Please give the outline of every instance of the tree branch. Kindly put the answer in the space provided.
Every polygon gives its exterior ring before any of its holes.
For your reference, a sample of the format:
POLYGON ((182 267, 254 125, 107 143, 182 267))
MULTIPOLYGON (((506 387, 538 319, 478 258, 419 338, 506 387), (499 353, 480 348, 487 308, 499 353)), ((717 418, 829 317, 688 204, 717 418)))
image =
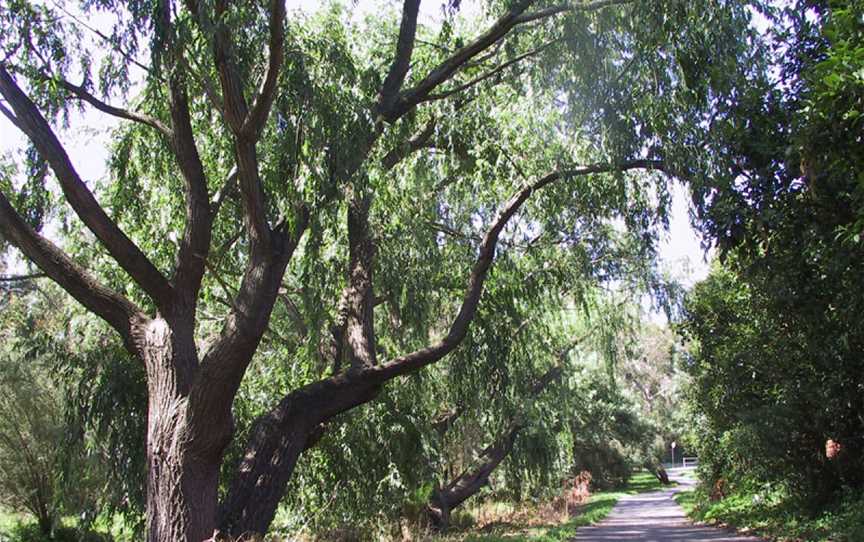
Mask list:
POLYGON ((185 78, 178 69, 174 69, 169 82, 171 116, 173 125, 171 146, 184 180, 184 194, 186 213, 183 237, 178 250, 173 280, 177 294, 183 297, 187 306, 194 306, 205 270, 205 264, 209 253, 212 234, 212 226, 215 213, 211 210, 207 185, 207 179, 195 140, 191 122, 185 78))
MULTIPOLYGON (((99 283, 55 245, 34 231, 17 213, 4 194, 0 193, 0 229, 4 237, 40 268, 44 273, 84 306, 111 325, 121 336, 130 352, 137 354, 136 342, 133 337, 132 326, 146 320, 140 309, 124 297, 99 283)), ((41 275, 30 275, 36 277, 41 275)))
POLYGON ((432 101, 445 99, 453 95, 464 91, 498 74, 527 58, 537 55, 549 47, 557 41, 557 40, 545 44, 533 50, 518 56, 502 64, 480 76, 466 83, 444 92, 436 94, 431 94, 423 101, 432 101))
POLYGON ((413 87, 401 93, 386 110, 381 111, 383 119, 392 123, 418 104, 428 100, 429 95, 443 83, 447 81, 458 71, 478 55, 504 38, 514 27, 570 11, 593 11, 609 6, 629 3, 637 0, 597 0, 590 2, 565 4, 525 14, 526 10, 538 0, 522 0, 517 3, 482 34, 443 61, 418 83, 413 87))
MULTIPOLYGON (((223 117, 235 136, 234 149, 240 188, 244 206, 245 220, 251 245, 252 259, 261 259, 270 251, 271 233, 266 214, 266 200, 260 177, 258 158, 254 135, 243 131, 250 113, 243 91, 243 84, 233 58, 233 44, 230 32, 222 20, 228 7, 225 0, 217 0, 215 8, 217 22, 214 33, 214 60, 219 76, 223 100, 223 117)), ((271 51, 270 66, 261 91, 268 91, 261 95, 256 105, 258 117, 266 120, 272 101, 279 67, 282 61, 281 51, 271 51)), ((284 18, 284 6, 277 1, 278 9, 283 14, 271 13, 271 30, 278 30, 275 34, 271 33, 271 45, 282 43, 282 22, 284 18)), ((186 0, 191 12, 201 19, 196 0, 186 0)), ((250 126, 253 130, 258 130, 257 126, 250 126)))
POLYGON ((399 93, 408 72, 415 42, 420 0, 404 0, 402 16, 396 47, 396 52, 393 62, 382 86, 378 99, 378 106, 379 112, 385 112, 391 109, 399 97, 399 93))
POLYGON ((252 257, 256 259, 255 253, 265 254, 270 251, 271 231, 267 217, 267 210, 265 194, 260 177, 258 157, 254 142, 239 138, 235 143, 235 156, 237 163, 239 185, 243 203, 246 227, 248 232, 251 247, 252 257))
POLYGON ((92 231, 118 263, 160 307, 168 306, 172 295, 172 287, 164 276, 123 232, 98 203, 89 189, 79 176, 62 145, 36 106, 19 87, 4 66, 0 65, 0 92, 14 110, 14 123, 30 140, 55 173, 67 200, 86 226, 92 231))
POLYGON ((258 139, 269 115, 275 97, 279 73, 284 59, 284 23, 286 15, 285 0, 271 0, 270 11, 271 9, 270 20, 269 58, 267 70, 258 95, 241 129, 243 136, 254 140, 258 139))
POLYGON ((505 432, 482 452, 478 461, 469 468, 464 470, 444 487, 436 490, 427 505, 427 512, 434 527, 438 529, 445 529, 449 524, 450 511, 478 492, 487 484, 492 473, 509 454, 512 450, 517 436, 522 428, 519 424, 512 424, 505 432))
POLYGON ((52 0, 53 5, 76 23, 75 24, 86 29, 98 37, 109 46, 113 48, 128 62, 137 66, 149 74, 161 79, 158 74, 151 67, 144 64, 137 60, 134 55, 119 47, 112 38, 89 24, 66 9, 60 1, 52 0))
POLYGON ((578 11, 594 11, 611 6, 632 3, 637 0, 596 0, 592 2, 562 4, 539 10, 531 13, 525 14, 519 17, 517 24, 523 24, 547 18, 562 13, 578 11))
MULTIPOLYGON (((248 114, 248 106, 244 94, 243 85, 233 58, 233 43, 230 32, 223 21, 227 7, 227 0, 216 0, 216 25, 214 33, 214 59, 217 69, 222 90, 225 117, 232 131, 238 136, 243 133, 243 127, 248 114)), ((192 1, 193 13, 197 13, 197 5, 192 1)))
POLYGON ((57 82, 64 88, 82 100, 88 103, 98 110, 112 116, 146 125, 153 128, 169 139, 173 137, 172 130, 160 120, 151 116, 117 107, 100 100, 95 96, 89 92, 82 86, 75 85, 68 81, 56 77, 42 76, 47 80, 52 80, 57 82))
POLYGON ((349 266, 346 302, 347 316, 345 328, 345 338, 349 347, 348 353, 351 369, 357 370, 375 366, 376 360, 373 311, 374 307, 373 272, 374 245, 370 235, 368 218, 372 199, 371 193, 363 187, 354 185, 354 192, 348 207, 349 266))
POLYGON ((477 308, 487 273, 492 264, 500 233, 508 222, 533 193, 555 182, 593 174, 627 171, 637 169, 662 170, 663 163, 652 160, 632 160, 617 164, 598 164, 550 173, 517 191, 501 209, 480 244, 478 255, 468 281, 468 286, 459 311, 451 324, 448 334, 436 344, 416 351, 373 368, 367 371, 369 378, 380 381, 385 381, 400 375, 413 372, 440 359, 456 348, 466 335, 477 308))
POLYGON ((494 44, 506 35, 517 24, 517 18, 537 0, 522 0, 512 7, 508 13, 501 17, 485 32, 442 62, 415 86, 401 93, 386 110, 382 108, 381 113, 385 120, 392 123, 427 97, 434 89, 447 80, 468 61, 494 44))
POLYGON ((233 308, 228 315, 219 336, 207 348, 201 364, 201 371, 194 387, 197 398, 196 412, 207 417, 212 409, 231 408, 231 401, 224 401, 224 397, 233 397, 266 329, 281 286, 285 270, 309 223, 309 211, 304 206, 295 213, 292 232, 276 231, 271 252, 263 259, 251 259, 241 282, 240 288, 232 303, 233 308))
POLYGON ((211 202, 211 211, 214 217, 215 218, 224 202, 237 188, 238 178, 238 171, 236 165, 230 170, 225 182, 214 195, 211 202))
POLYGON ((390 171, 401 161, 414 152, 427 146, 431 138, 435 132, 437 122, 434 117, 426 125, 423 130, 398 146, 390 150, 382 159, 382 165, 385 171, 390 171))
POLYGON ((12 282, 27 281, 42 278, 49 276, 44 273, 31 273, 31 274, 11 276, 0 276, 0 282, 12 282))

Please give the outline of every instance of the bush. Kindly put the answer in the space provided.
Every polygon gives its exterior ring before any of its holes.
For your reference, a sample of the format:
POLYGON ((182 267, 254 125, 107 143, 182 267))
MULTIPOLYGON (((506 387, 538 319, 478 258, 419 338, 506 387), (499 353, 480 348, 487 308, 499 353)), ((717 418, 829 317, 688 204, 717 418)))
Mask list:
POLYGON ((111 538, 105 535, 91 531, 80 531, 74 528, 65 526, 61 526, 54 529, 52 535, 46 535, 37 523, 22 523, 15 526, 8 535, 10 535, 9 542, 110 542, 111 538))

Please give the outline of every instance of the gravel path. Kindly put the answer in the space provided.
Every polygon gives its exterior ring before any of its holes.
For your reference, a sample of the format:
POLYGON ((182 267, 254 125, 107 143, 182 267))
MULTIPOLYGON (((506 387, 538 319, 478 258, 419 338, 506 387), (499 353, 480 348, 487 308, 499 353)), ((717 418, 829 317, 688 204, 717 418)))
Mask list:
POLYGON ((618 541, 669 542, 760 542, 758 538, 739 536, 730 531, 711 527, 695 525, 688 520, 683 510, 673 499, 674 493, 691 488, 694 482, 690 478, 684 477, 685 471, 680 469, 669 469, 670 479, 679 482, 679 486, 654 492, 626 496, 620 499, 609 515, 601 522, 593 526, 579 528, 574 540, 580 542, 614 542, 618 541))

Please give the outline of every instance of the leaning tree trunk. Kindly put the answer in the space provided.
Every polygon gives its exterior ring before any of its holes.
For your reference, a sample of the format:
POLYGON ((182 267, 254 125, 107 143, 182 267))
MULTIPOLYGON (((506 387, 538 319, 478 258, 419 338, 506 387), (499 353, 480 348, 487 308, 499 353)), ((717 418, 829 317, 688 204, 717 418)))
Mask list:
POLYGON ((653 470, 656 478, 664 485, 669 485, 670 481, 667 473, 665 469, 661 466, 656 466, 653 470))
POLYGON ((341 413, 373 399, 380 392, 381 382, 376 379, 367 379, 341 374, 306 386, 289 394, 272 410, 255 421, 241 464, 229 486, 229 490, 219 509, 219 534, 236 539, 261 535, 268 530, 300 455, 321 437, 321 425, 341 413))
POLYGON ((450 512, 469 498, 476 494, 487 484, 491 474, 512 450, 518 433, 521 429, 521 425, 514 425, 500 438, 483 452, 479 464, 465 471, 455 478, 444 487, 436 490, 427 506, 427 514, 433 527, 439 530, 446 530, 449 525, 450 512))
MULTIPOLYGON (((450 512, 478 492, 486 485, 491 474, 512 451, 517 435, 524 428, 522 424, 513 422, 508 430, 482 453, 480 463, 472 469, 465 471, 442 488, 438 488, 431 497, 426 509, 431 525, 438 530, 446 530, 449 525, 450 512)), ((558 354, 559 364, 552 367, 537 379, 530 390, 530 396, 533 400, 539 395, 554 381, 558 380, 562 374, 562 366, 569 351, 581 342, 584 337, 579 337, 558 354)), ((458 409, 453 417, 458 417, 462 411, 458 409)), ((438 430, 443 434, 446 429, 438 430)))

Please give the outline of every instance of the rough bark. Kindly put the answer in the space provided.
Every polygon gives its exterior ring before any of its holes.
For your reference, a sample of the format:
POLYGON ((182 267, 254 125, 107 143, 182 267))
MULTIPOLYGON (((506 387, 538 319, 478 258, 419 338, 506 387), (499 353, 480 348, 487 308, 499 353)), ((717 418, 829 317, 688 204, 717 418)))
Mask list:
POLYGON ((230 415, 202 417, 195 415, 194 398, 190 396, 193 381, 199 377, 197 357, 193 335, 181 318, 175 316, 169 320, 158 318, 151 321, 141 330, 142 351, 148 378, 147 460, 148 464, 147 508, 147 542, 189 541, 200 542, 212 536, 218 499, 218 476, 223 452, 231 437, 233 427, 230 415))
POLYGON ((319 426, 339 414, 374 399, 380 391, 380 383, 351 371, 305 386, 290 393, 274 408, 255 422, 243 459, 230 485, 228 494, 220 507, 219 522, 220 532, 236 537, 265 533, 269 527, 300 454, 309 446, 310 438, 316 437, 319 426))
POLYGON ((373 312, 374 308, 373 273, 374 245, 369 228, 369 214, 372 201, 371 193, 360 187, 355 187, 355 193, 349 205, 347 216, 349 244, 349 271, 346 301, 347 315, 344 338, 347 342, 351 370, 358 370, 374 366, 376 362, 375 341, 373 312))

